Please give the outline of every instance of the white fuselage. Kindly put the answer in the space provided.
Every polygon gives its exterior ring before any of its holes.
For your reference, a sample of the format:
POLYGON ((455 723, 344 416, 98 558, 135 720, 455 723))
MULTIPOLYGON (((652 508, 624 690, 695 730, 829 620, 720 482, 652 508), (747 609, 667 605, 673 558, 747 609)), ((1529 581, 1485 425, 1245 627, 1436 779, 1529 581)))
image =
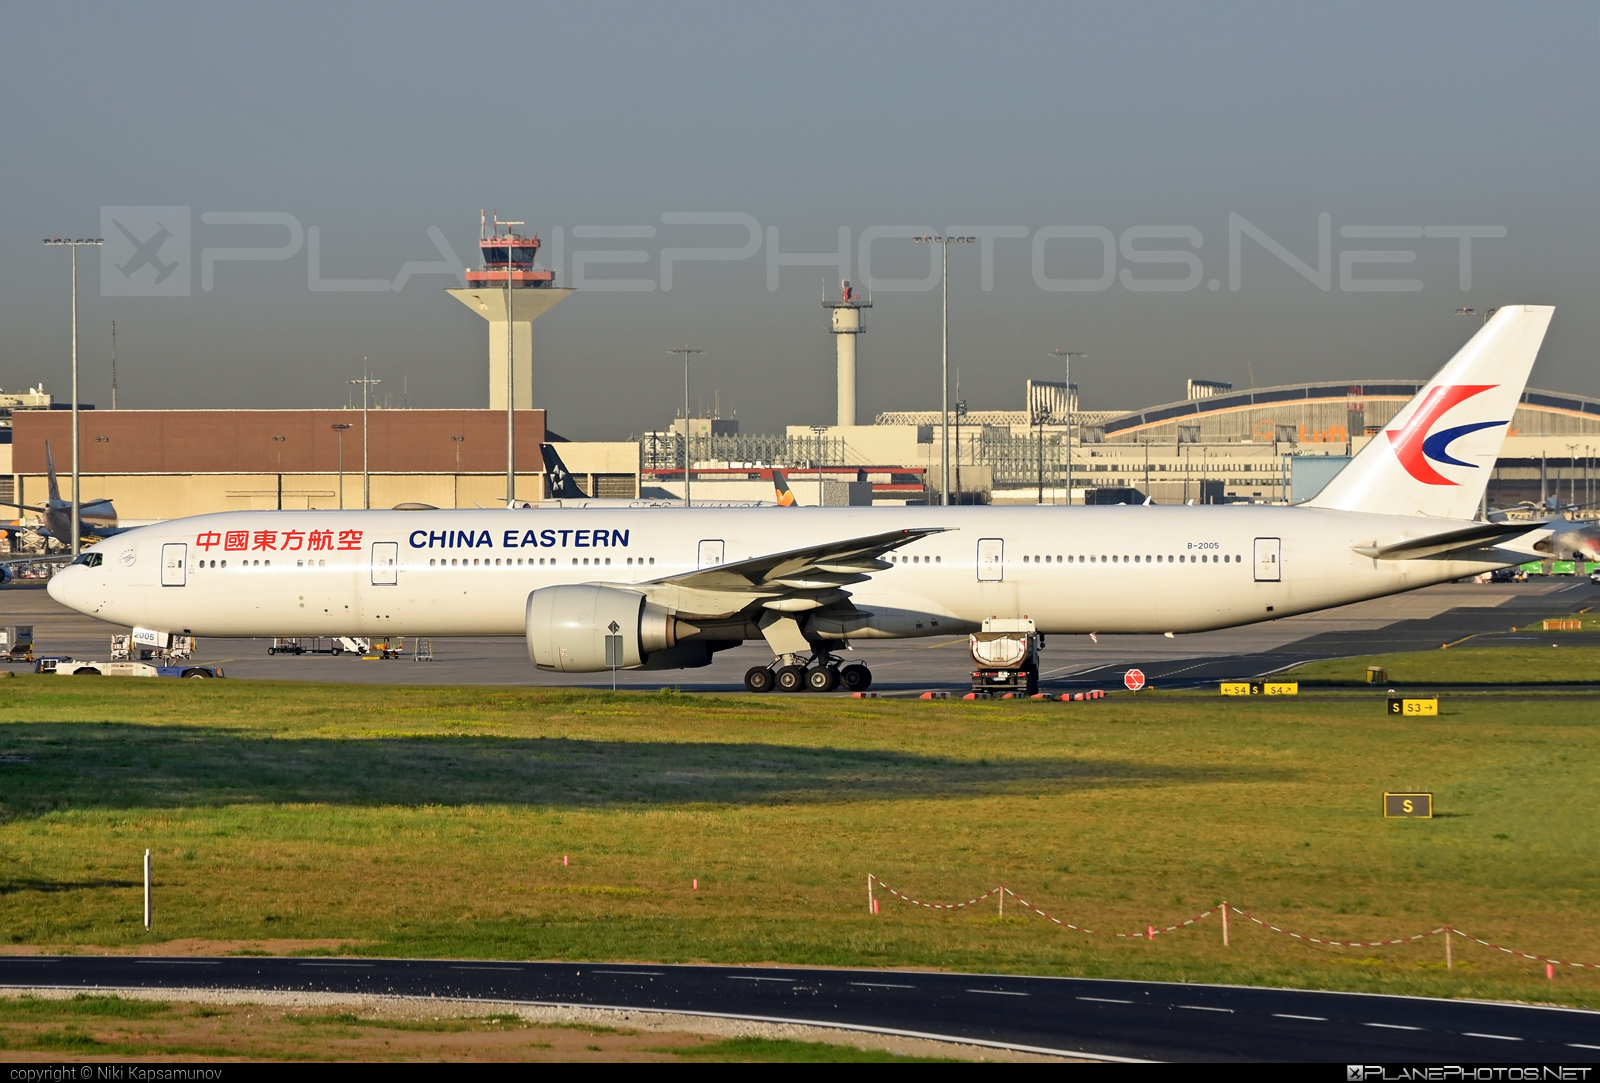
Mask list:
POLYGON ((904 528, 944 528, 889 555, 893 565, 848 588, 852 603, 869 616, 825 638, 897 638, 975 631, 986 617, 1029 617, 1045 633, 1192 632, 1247 624, 1415 589, 1513 563, 1513 558, 1374 560, 1351 547, 1446 529, 1450 522, 1294 507, 1236 506, 796 508, 234 512, 175 520, 131 530, 96 547, 101 564, 68 566, 50 584, 50 594, 75 610, 121 625, 213 637, 352 635, 523 635, 528 595, 537 588, 569 583, 645 584, 706 566, 904 528))

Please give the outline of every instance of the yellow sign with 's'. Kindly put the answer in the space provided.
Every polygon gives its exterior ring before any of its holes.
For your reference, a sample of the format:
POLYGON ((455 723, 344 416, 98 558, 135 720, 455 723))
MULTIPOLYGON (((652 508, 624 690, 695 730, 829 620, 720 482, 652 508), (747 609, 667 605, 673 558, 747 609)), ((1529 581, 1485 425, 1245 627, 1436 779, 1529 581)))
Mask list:
POLYGON ((1433 795, 1429 793, 1393 793, 1385 792, 1383 799, 1384 817, 1389 818, 1433 818, 1433 795))

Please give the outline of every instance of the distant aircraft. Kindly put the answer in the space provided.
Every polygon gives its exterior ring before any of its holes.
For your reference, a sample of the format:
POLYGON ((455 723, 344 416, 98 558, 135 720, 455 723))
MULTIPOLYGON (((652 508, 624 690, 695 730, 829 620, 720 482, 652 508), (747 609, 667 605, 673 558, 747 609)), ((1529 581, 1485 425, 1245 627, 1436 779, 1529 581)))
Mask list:
MULTIPOLYGON (((552 443, 541 443, 541 452, 545 466, 548 496, 545 500, 516 503, 518 508, 574 508, 578 507, 609 508, 682 507, 685 501, 674 497, 660 499, 600 498, 584 493, 552 443)), ((755 500, 695 499, 693 507, 735 508, 750 507, 794 506, 796 501, 781 470, 773 469, 775 496, 773 501, 755 500)))
MULTIPOLYGON (((1568 518, 1568 514, 1586 506, 1578 504, 1560 505, 1556 498, 1550 496, 1542 506, 1526 501, 1520 506, 1533 511, 1549 513, 1553 516, 1541 524, 1551 532, 1549 536, 1535 544, 1534 548, 1556 560, 1600 562, 1600 522, 1592 521, 1583 522, 1568 518)), ((1505 522, 1509 520, 1508 511, 1492 511, 1488 517, 1490 522, 1505 522)))
MULTIPOLYGON (((0 500, 0 506, 14 507, 41 515, 45 523, 39 532, 71 546, 72 501, 62 498, 49 441, 46 441, 48 500, 44 506, 36 506, 0 500)), ((79 503, 80 537, 98 540, 120 533, 136 525, 147 525, 147 523, 119 525, 118 517, 110 498, 99 498, 79 503)), ((18 522, 4 527, 9 532, 16 533, 31 529, 18 522)))

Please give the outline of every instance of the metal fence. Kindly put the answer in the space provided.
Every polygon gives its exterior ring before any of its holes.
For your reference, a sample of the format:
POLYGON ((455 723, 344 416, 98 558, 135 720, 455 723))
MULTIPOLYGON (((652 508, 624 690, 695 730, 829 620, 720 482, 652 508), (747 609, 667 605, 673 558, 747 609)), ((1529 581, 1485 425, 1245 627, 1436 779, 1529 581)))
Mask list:
POLYGON ((650 433, 641 442, 644 469, 683 469, 687 442, 696 463, 723 462, 792 468, 798 466, 814 464, 837 466, 846 464, 846 443, 844 439, 821 436, 793 436, 782 434, 745 434, 686 437, 676 433, 650 433))
MULTIPOLYGON (((1002 489, 1033 487, 1039 482, 1041 448, 1038 434, 1020 435, 986 427, 978 441, 970 445, 976 465, 986 465, 991 468, 993 488, 1002 489)), ((1053 435, 1047 432, 1044 436, 1042 447, 1044 484, 1048 487, 1061 485, 1065 477, 1065 446, 1059 434, 1053 435)))

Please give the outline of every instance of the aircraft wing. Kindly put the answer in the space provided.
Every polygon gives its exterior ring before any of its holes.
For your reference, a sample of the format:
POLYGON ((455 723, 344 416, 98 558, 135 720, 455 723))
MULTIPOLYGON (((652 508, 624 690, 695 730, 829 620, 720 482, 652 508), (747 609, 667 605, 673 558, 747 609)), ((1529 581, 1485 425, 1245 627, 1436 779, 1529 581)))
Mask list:
POLYGON ((712 566, 643 584, 639 587, 654 601, 685 614, 726 617, 756 604, 781 613, 803 612, 846 601, 849 595, 841 587, 866 580, 869 573, 893 567, 882 555, 926 536, 941 532, 947 528, 912 528, 848 539, 712 566))
POLYGON ((1375 559, 1394 560, 1418 559, 1451 554, 1463 550, 1483 549, 1532 532, 1548 532, 1548 524, 1540 523, 1489 522, 1472 524, 1452 530, 1412 537, 1404 536, 1353 548, 1358 554, 1375 559))

